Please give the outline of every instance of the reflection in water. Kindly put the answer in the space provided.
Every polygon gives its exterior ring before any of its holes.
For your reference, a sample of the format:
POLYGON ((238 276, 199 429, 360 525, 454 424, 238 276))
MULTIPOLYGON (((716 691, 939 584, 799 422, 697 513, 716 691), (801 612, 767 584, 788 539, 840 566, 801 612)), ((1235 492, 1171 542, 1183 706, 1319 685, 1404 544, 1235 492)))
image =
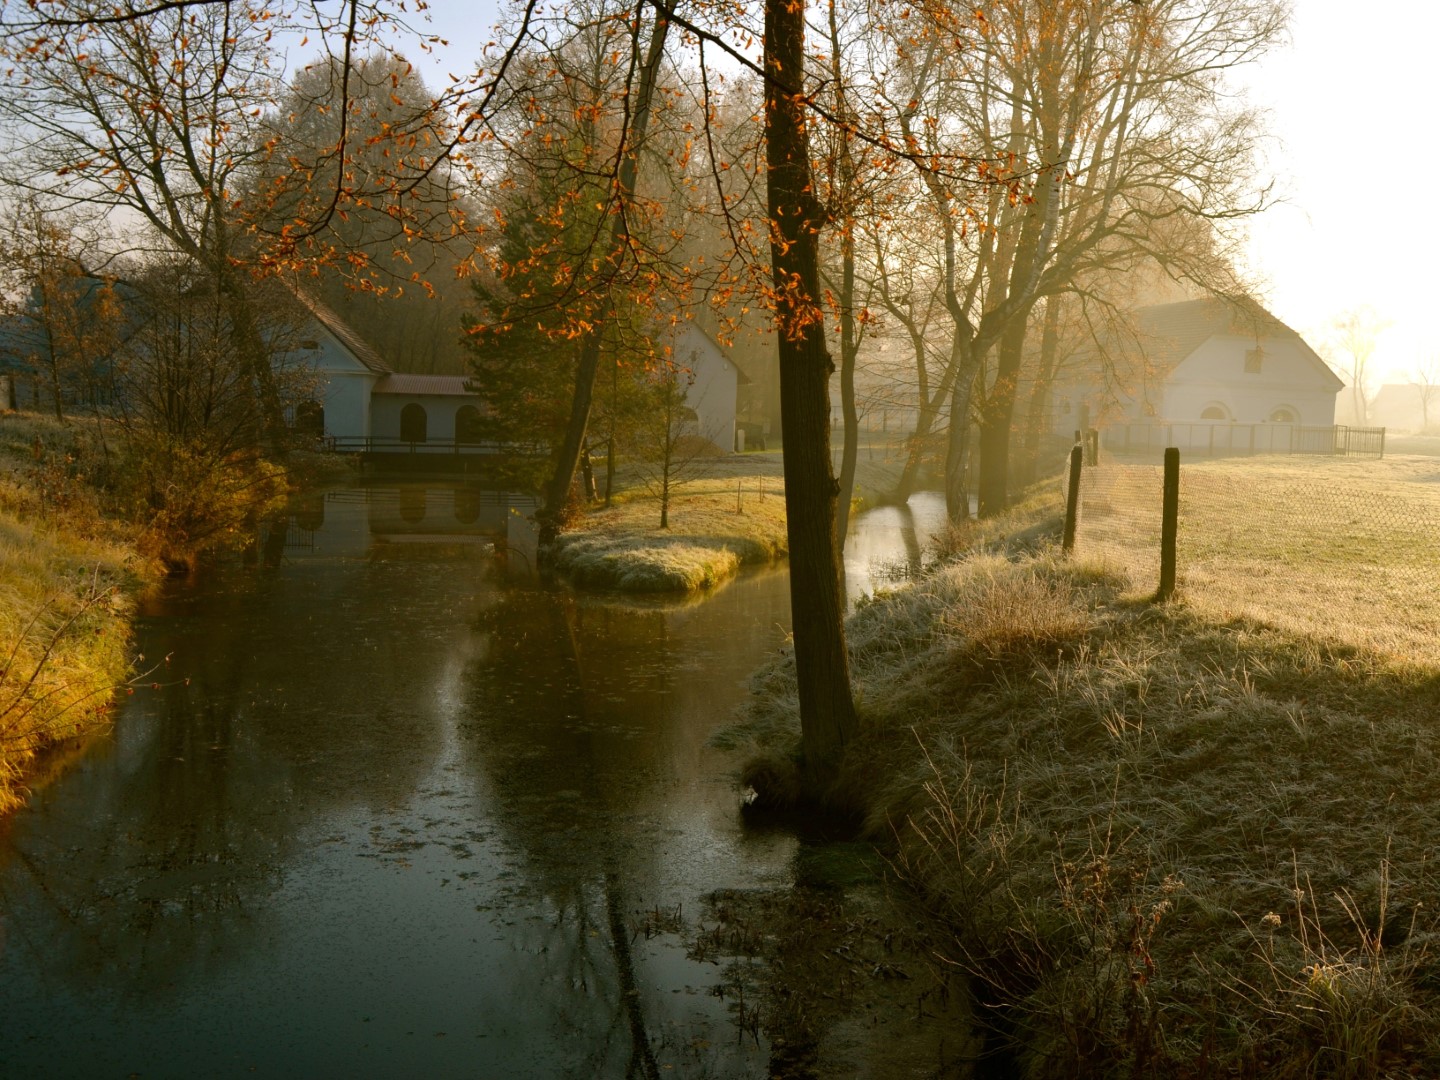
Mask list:
MULTIPOLYGON (((746 576, 697 607, 635 608, 507 583, 492 561, 452 542, 468 492, 433 487, 419 498, 395 488, 346 491, 304 508, 314 543, 285 547, 272 572, 226 572, 159 598, 139 629, 146 654, 174 656, 161 689, 139 691, 78 766, 0 828, 0 1054, 11 1073, 196 1075, 251 1070, 267 1075, 726 1076, 765 1075, 764 1048, 736 1041, 713 967, 688 961, 673 937, 636 938, 632 924, 641 910, 697 906, 705 891, 787 881, 790 839, 741 833, 725 762, 705 745, 742 697, 748 674, 780 645, 790 618, 783 572, 746 576)), ((475 535, 513 533, 513 502, 481 493, 475 535)))
POLYGON ((926 491, 913 494, 906 506, 882 506, 866 512, 853 521, 845 546, 845 578, 847 600, 852 608, 863 595, 872 594, 878 588, 891 587, 913 576, 923 568, 927 545, 945 527, 947 519, 943 493, 926 491))

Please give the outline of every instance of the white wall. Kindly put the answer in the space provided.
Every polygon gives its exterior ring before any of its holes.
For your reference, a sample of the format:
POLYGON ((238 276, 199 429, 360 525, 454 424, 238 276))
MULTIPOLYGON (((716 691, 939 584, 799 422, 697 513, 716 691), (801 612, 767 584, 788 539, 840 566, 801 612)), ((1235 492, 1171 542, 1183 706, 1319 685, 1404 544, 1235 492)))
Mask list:
POLYGON ((370 435, 370 391, 377 379, 375 375, 368 373, 330 373, 321 375, 321 401, 324 411, 325 435, 343 438, 362 438, 370 435))
POLYGON ((317 347, 294 349, 277 357, 276 363, 297 370, 307 369, 314 374, 315 386, 311 396, 322 405, 324 412, 324 435, 342 438, 363 438, 370 434, 370 391, 378 379, 377 375, 358 361, 316 322, 312 321, 308 332, 314 332, 317 347))
POLYGON ((382 439, 398 439, 400 435, 400 413, 407 404, 418 404, 425 409, 427 422, 426 433, 427 441, 453 441, 456 435, 455 418, 458 411, 464 405, 476 405, 478 399, 471 396, 406 394, 376 394, 371 399, 372 436, 382 439))
POLYGON ((1287 407, 1298 416, 1297 422, 1303 425, 1331 426, 1334 422, 1336 392, 1333 384, 1297 342, 1269 337, 1260 342, 1264 353, 1259 374, 1244 371, 1246 352, 1255 348, 1255 339, 1232 336, 1214 336, 1179 364, 1166 382, 1158 412, 1160 418, 1174 420, 1198 419, 1206 408, 1216 404, 1225 409, 1228 419, 1241 423, 1266 422, 1277 408, 1287 407))
POLYGON ((738 375, 735 367, 706 335, 693 326, 687 326, 680 332, 673 351, 675 362, 693 373, 694 379, 687 393, 687 403, 697 414, 699 435, 713 442, 723 451, 733 451, 735 443, 735 416, 738 375))

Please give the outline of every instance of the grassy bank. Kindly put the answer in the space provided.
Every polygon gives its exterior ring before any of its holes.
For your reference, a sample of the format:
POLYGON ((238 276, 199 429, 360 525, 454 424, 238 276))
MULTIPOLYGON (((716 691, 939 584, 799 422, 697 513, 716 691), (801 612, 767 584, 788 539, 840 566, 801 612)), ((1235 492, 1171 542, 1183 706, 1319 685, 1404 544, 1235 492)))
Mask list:
MULTIPOLYGON (((252 536, 254 517, 283 505, 288 475, 269 463, 206 455, 171 446, 158 450, 134 438, 123 441, 91 419, 63 422, 32 414, 0 413, 0 815, 22 802, 24 782, 42 751, 103 724, 115 690, 132 677, 129 627, 136 594, 164 572, 243 544, 252 536)), ((289 486, 330 480, 335 465, 329 456, 296 455, 288 478, 289 486)))
POLYGON ((556 569, 579 587, 645 593, 698 591, 732 578, 741 566, 767 563, 787 554, 786 523, 779 453, 721 456, 708 463, 703 475, 684 484, 671 497, 668 529, 660 529, 660 499, 634 475, 621 474, 618 494, 611 508, 591 510, 558 538, 552 555, 556 569))
MULTIPOLYGON (((852 619, 849 635, 864 731, 848 752, 842 791, 865 811, 866 830, 945 928, 934 950, 970 978, 993 1025, 990 1042, 1026 1077, 1147 1076, 1359 1077, 1440 1074, 1440 880, 1431 854, 1440 819, 1435 777, 1440 766, 1440 668, 1361 644, 1335 642, 1322 625, 1278 627, 1218 614, 1203 602, 1151 606, 1113 566, 1034 550, 1037 519, 1059 501, 1046 496, 1009 528, 1031 533, 1025 550, 968 550, 920 581, 868 603, 852 619)), ((735 738, 750 740, 770 772, 783 772, 796 740, 792 673, 785 662, 756 676, 757 702, 735 738)))
POLYGON ((129 619, 135 587, 156 575, 155 564, 137 553, 138 531, 105 514, 97 494, 77 477, 77 456, 81 454, 72 429, 44 418, 0 415, 0 815, 23 801, 23 783, 39 752, 93 728, 104 719, 114 689, 129 676, 129 619))
MULTIPOLYGON (((670 593, 705 590, 729 579, 743 566, 766 564, 788 554, 782 458, 778 451, 719 456, 707 462, 701 475, 686 482, 671 496, 668 529, 660 529, 660 500, 636 472, 622 471, 613 507, 588 510, 557 539, 553 553, 555 569, 579 587, 642 593, 670 593)), ((899 462, 865 462, 857 472, 857 491, 881 491, 898 476, 899 462)))

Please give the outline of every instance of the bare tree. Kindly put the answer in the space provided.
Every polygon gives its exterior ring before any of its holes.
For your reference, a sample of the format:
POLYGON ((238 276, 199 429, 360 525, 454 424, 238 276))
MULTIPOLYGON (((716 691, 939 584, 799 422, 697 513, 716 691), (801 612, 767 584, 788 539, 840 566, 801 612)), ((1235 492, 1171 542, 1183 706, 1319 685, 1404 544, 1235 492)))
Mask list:
POLYGON ((1429 433, 1431 426, 1431 410, 1440 400, 1440 356, 1432 353, 1424 358, 1412 374, 1410 380, 1410 385, 1415 388, 1417 398, 1421 406, 1422 418, 1421 433, 1429 433))
POLYGON ((648 407, 636 430, 637 465, 645 486, 660 502, 659 528, 669 529, 669 511, 673 496, 683 485, 699 476, 716 450, 710 434, 699 429, 697 415, 686 399, 695 379, 694 374, 667 361, 652 374, 640 376, 646 382, 644 397, 648 407))
POLYGON ((233 335, 242 345, 269 439, 278 447, 286 436, 283 410, 241 268, 246 254, 245 227, 235 204, 241 171, 265 154, 264 141, 256 136, 260 115, 273 103, 275 60, 266 30, 272 18, 263 5, 247 0, 221 5, 162 5, 140 17, 98 19, 93 6, 78 0, 58 0, 44 6, 44 16, 62 28, 75 24, 83 28, 11 41, 6 57, 11 67, 10 91, 0 97, 0 125, 12 149, 3 171, 13 189, 34 192, 61 208, 78 206, 122 211, 141 222, 168 247, 207 269, 225 303, 233 335))
POLYGON ((1368 305, 1361 305, 1337 315, 1331 322, 1328 334, 1331 354, 1342 377, 1350 384, 1355 424, 1362 425, 1368 424, 1373 393, 1373 371, 1371 363, 1381 335, 1390 324, 1368 305))
POLYGON ((120 343, 122 315, 113 280, 102 277, 86 266, 84 255, 91 234, 77 214, 49 213, 37 196, 21 197, 3 218, 3 235, 0 239, 0 271, 4 276, 4 291, 10 295, 23 347, 19 359, 33 368, 42 379, 56 419, 63 420, 67 400, 93 412, 111 399, 116 346, 120 343))

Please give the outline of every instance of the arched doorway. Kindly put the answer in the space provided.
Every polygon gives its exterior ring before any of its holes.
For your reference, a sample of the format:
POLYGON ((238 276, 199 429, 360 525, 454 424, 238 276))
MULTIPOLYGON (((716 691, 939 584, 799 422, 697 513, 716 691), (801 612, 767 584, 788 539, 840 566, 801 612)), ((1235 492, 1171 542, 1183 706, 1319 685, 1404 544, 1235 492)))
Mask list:
POLYGON ((403 407, 400 414, 400 439, 405 442, 414 443, 423 443, 427 441, 427 415, 423 406, 412 402, 403 407))
POLYGON ((466 404, 461 406, 456 412, 455 421, 455 436, 458 443, 465 444, 475 444, 484 440, 480 429, 480 410, 473 405, 466 404))

